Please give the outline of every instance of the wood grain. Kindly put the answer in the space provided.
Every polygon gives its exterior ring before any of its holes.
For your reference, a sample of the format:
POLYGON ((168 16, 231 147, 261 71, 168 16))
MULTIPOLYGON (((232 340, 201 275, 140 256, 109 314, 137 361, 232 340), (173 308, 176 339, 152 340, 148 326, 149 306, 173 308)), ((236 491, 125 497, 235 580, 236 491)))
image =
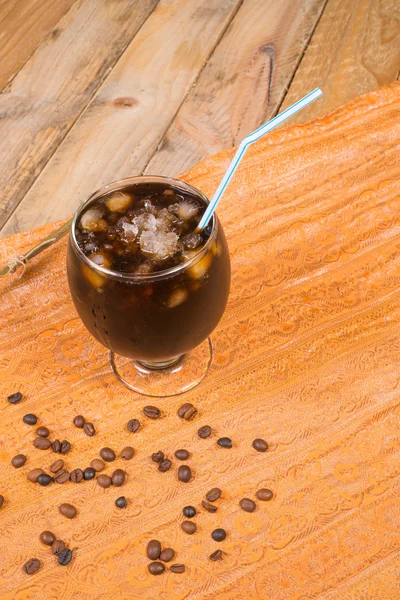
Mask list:
POLYGON ((130 41, 156 4, 158 0, 137 0, 133 8, 131 0, 120 0, 113 2, 106 0, 87 0, 77 2, 61 20, 56 30, 41 45, 0 96, 0 213, 0 224, 4 223, 8 215, 20 201, 57 147, 130 41))
POLYGON ((319 85, 325 95, 305 110, 294 116, 291 123, 301 123, 319 115, 324 115, 357 96, 396 80, 400 65, 400 4, 398 0, 329 0, 323 15, 282 105, 282 110, 319 85))
POLYGON ((318 0, 295 0, 291 2, 260 2, 256 0, 245 0, 226 34, 211 58, 198 81, 178 113, 173 123, 144 172, 154 174, 174 175, 191 167, 199 160, 224 148, 237 144, 249 133, 273 116, 282 100, 304 49, 323 10, 325 2, 318 0))
POLYGON ((89 194, 102 185, 116 179, 141 173, 157 146, 206 61, 240 5, 241 0, 188 0, 183 3, 179 0, 163 0, 139 32, 72 131, 61 145, 4 229, 3 235, 37 224, 61 218, 71 213, 89 194), (36 209, 40 202, 40 214, 36 209))
POLYGON ((0 6, 0 91, 7 84, 26 61, 44 37, 50 33, 54 27, 76 0, 28 0, 1 0, 0 6))

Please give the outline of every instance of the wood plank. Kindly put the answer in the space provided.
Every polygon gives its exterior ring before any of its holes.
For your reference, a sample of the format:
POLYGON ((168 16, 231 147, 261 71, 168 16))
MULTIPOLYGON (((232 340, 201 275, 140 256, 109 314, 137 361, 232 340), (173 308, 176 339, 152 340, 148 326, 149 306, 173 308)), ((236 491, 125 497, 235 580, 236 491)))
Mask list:
POLYGON ((4 229, 3 235, 67 216, 95 189, 115 179, 141 173, 205 63, 240 5, 242 0, 168 0, 162 0, 128 48, 88 108, 50 161, 4 229))
POLYGON ((400 2, 396 0, 329 0, 328 4, 282 105, 282 110, 290 105, 311 90, 318 86, 324 91, 324 96, 315 103, 295 116, 291 122, 302 123, 316 116, 326 114, 357 96, 396 80, 400 64, 400 2))
POLYGON ((48 36, 0 96, 0 224, 4 223, 8 215, 23 197, 70 128, 92 97, 103 80, 156 4, 158 0, 121 0, 117 2, 106 0, 79 0, 58 23, 57 35, 48 36))
POLYGON ((145 173, 173 175, 188 169, 198 161, 224 148, 237 144, 249 133, 273 116, 282 100, 305 47, 323 10, 325 2, 318 0, 295 0, 291 2, 260 2, 256 0, 245 0, 227 32, 176 117, 172 125, 145 170, 145 173))
POLYGON ((0 5, 0 91, 11 80, 34 51, 43 38, 49 34, 62 17, 66 13, 76 0, 36 0, 1 0, 0 5))

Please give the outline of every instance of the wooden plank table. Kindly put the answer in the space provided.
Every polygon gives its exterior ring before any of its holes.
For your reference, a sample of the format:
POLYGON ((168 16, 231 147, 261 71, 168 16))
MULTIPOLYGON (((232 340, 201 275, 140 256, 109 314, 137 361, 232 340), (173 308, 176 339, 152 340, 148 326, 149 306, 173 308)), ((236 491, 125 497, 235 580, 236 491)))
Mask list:
POLYGON ((177 175, 212 153, 238 143, 249 132, 318 85, 325 91, 325 97, 291 120, 298 123, 328 112, 356 96, 398 79, 400 64, 400 3, 396 0, 135 0, 57 0, 0 0, 0 198, 0 237, 68 216, 94 190, 114 179, 145 173, 177 175))

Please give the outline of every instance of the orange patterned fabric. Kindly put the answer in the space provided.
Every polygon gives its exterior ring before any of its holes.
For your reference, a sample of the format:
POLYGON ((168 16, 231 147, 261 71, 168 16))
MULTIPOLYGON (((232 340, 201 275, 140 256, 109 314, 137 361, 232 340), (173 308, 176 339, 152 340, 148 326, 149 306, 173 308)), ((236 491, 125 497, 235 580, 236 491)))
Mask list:
MULTIPOLYGON (((219 210, 231 249, 233 280, 228 309, 213 336, 215 359, 210 373, 198 388, 182 397, 150 401, 127 391, 111 374, 106 350, 92 339, 78 319, 69 296, 65 270, 65 240, 32 261, 22 276, 14 274, 0 281, 2 304, 0 313, 1 417, 0 457, 1 489, 6 501, 0 512, 0 597, 4 600, 256 599, 269 600, 398 600, 400 596, 400 152, 400 86, 395 84, 363 96, 322 119, 278 131, 250 149, 219 210), (33 429, 21 422, 24 413, 35 412, 56 438, 70 440, 74 448, 66 457, 67 468, 86 467, 104 445, 119 451, 130 443, 137 453, 125 466, 129 477, 123 489, 102 489, 93 481, 42 488, 27 481, 27 472, 34 467, 48 467, 56 455, 32 448, 33 429), (155 577, 147 573, 146 543, 154 537, 177 551, 175 561, 187 565, 185 574, 168 573, 155 577), (189 449, 194 478, 188 485, 177 481, 177 463, 168 473, 160 474, 148 456, 159 449, 171 457, 180 446, 189 449), (195 519, 199 530, 190 537, 180 529, 182 507, 187 504, 199 505, 207 490, 216 485, 224 491, 214 515, 201 510, 195 519), (47 528, 76 549, 70 566, 61 568, 37 536, 47 528), (248 515, 237 504, 243 496, 254 498, 259 487, 271 487, 275 497, 248 515), (76 413, 93 422, 98 433, 92 439, 71 425, 76 413), (199 411, 194 421, 184 422, 175 413, 184 400, 192 402, 199 411), (150 421, 142 416, 143 405, 154 403, 164 412, 161 421, 150 421), (78 518, 69 521, 58 514, 58 505, 68 501, 78 508, 78 518), (23 562, 37 556, 43 564, 35 575, 23 574, 23 562), (29 457, 26 465, 17 471, 9 464, 13 455, 21 451, 29 457), (255 452, 250 443, 258 436, 267 440, 271 449, 265 454, 255 452), (227 539, 218 546, 209 535, 216 526, 227 529, 227 539), (126 421, 136 416, 144 425, 135 435, 127 432, 126 421), (17 406, 8 405, 6 395, 21 389, 25 399, 17 406), (215 433, 207 440, 197 438, 198 427, 210 423, 215 433), (113 500, 122 493, 131 501, 127 510, 117 510, 113 500), (219 435, 233 438, 231 451, 215 445, 219 435), (212 563, 207 557, 217 548, 224 550, 223 561, 212 563)), ((199 164, 183 177, 211 196, 234 151, 226 151, 199 164)), ((37 243, 53 225, 0 241, 1 262, 37 243)), ((106 472, 123 465, 119 458, 106 472)))

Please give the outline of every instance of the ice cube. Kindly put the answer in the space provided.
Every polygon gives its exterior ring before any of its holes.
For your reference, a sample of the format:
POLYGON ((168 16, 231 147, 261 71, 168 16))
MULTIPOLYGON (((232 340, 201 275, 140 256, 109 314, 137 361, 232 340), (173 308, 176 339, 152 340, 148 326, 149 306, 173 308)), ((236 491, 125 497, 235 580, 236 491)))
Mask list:
POLYGON ((145 213, 139 215, 133 219, 133 224, 137 226, 139 232, 148 231, 156 232, 157 228, 157 219, 153 214, 149 213, 145 213))
POLYGON ((86 279, 93 288, 97 289, 101 289, 104 284, 105 284, 106 280, 103 276, 98 273, 85 264, 82 264, 81 266, 83 274, 86 279))
POLYGON ((165 189, 163 193, 166 196, 174 196, 175 194, 175 192, 173 190, 169 189, 165 189))
POLYGON ((135 240, 139 232, 139 230, 138 226, 134 223, 129 223, 125 222, 123 223, 122 224, 122 228, 124 233, 124 237, 126 241, 131 241, 135 240))
POLYGON ((178 288, 180 289, 175 289, 171 294, 168 300, 167 304, 169 308, 173 308, 178 306, 187 300, 188 296, 188 292, 187 290, 183 288, 178 288))
POLYGON ((142 252, 152 255, 154 258, 163 259, 173 254, 177 248, 178 236, 172 232, 167 233, 159 230, 157 231, 145 231, 141 234, 139 242, 142 252))
POLYGON ((93 231, 103 231, 108 227, 106 222, 103 218, 102 220, 103 212, 99 207, 93 207, 84 212, 82 216, 80 222, 82 229, 92 232, 93 231))
POLYGON ((90 255, 88 256, 89 260, 99 266, 109 269, 111 265, 111 262, 107 255, 100 253, 102 252, 97 252, 90 255))
POLYGON ((191 218, 198 213, 199 208, 193 204, 186 200, 179 203, 179 207, 178 214, 181 219, 185 221, 189 220, 191 218))
POLYGON ((202 240, 200 235, 196 233, 190 233, 182 238, 182 242, 185 249, 195 249, 200 244, 202 240))
POLYGON ((120 213, 125 212, 132 202, 131 196, 125 193, 121 192, 116 192, 110 196, 106 201, 107 206, 111 212, 118 212, 120 213))
POLYGON ((212 253, 208 252, 203 258, 190 267, 189 266, 188 272, 189 276, 193 279, 201 279, 207 272, 212 262, 212 253))
POLYGON ((148 212, 154 214, 158 213, 157 212, 157 208, 154 206, 153 205, 150 199, 146 199, 144 202, 144 209, 148 212))

